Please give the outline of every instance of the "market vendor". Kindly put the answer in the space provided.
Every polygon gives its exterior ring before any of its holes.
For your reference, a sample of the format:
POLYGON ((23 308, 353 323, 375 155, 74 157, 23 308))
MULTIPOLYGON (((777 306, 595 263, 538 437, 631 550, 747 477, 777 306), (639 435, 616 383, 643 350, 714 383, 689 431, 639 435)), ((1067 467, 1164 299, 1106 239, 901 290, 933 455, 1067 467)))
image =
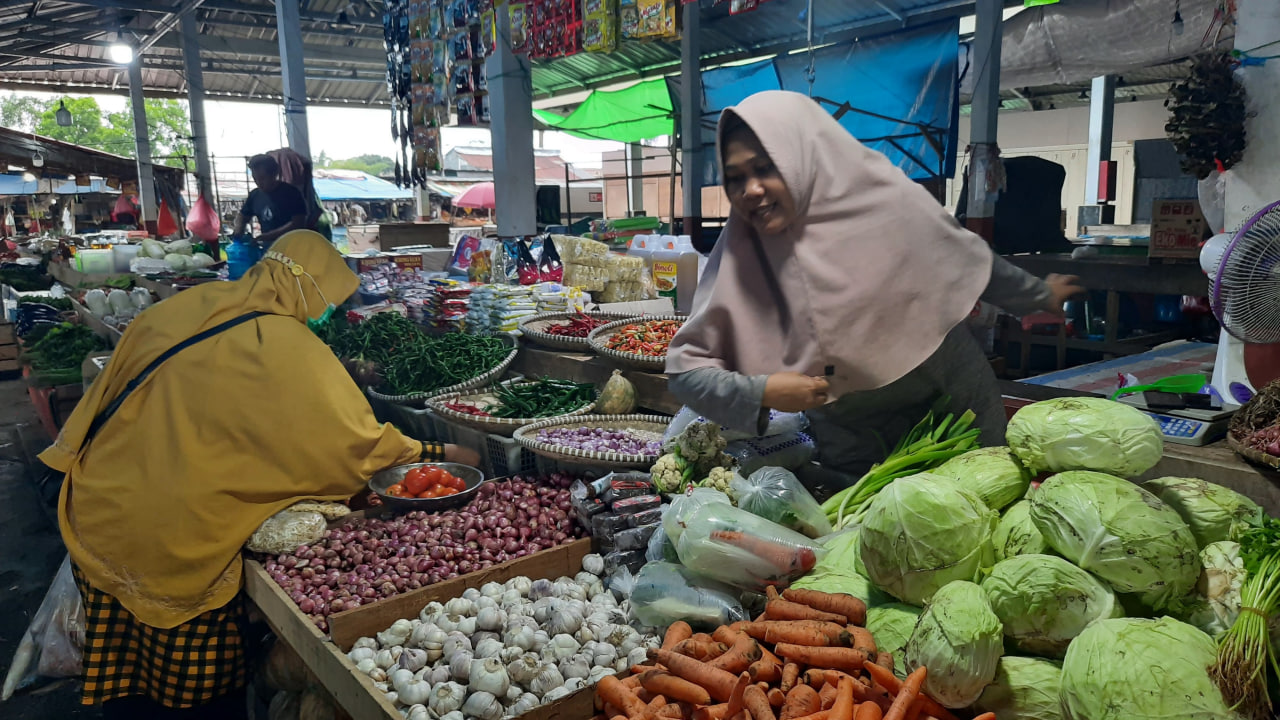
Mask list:
POLYGON ((367 401, 329 348, 307 328, 354 292, 359 282, 327 240, 312 231, 295 231, 278 240, 271 252, 237 281, 202 285, 170 298, 137 317, 42 461, 66 474, 59 505, 60 528, 84 602, 83 703, 102 704, 105 718, 175 717, 244 718, 246 672, 241 547, 265 519, 303 499, 342 501, 361 491, 373 473, 402 464, 441 458, 474 466, 480 458, 470 450, 409 439, 389 424, 379 425, 367 401))
POLYGON ((276 240, 288 232, 307 228, 307 205, 301 192, 291 184, 282 181, 280 165, 272 156, 259 154, 250 159, 249 167, 257 188, 250 193, 244 204, 236 221, 232 237, 244 235, 251 219, 257 218, 261 231, 256 240, 268 250, 276 240))
POLYGON ((939 203, 881 154, 862 145, 809 97, 791 92, 772 91, 755 95, 721 115, 718 143, 724 188, 731 203, 730 217, 699 284, 691 317, 672 341, 667 361, 671 392, 685 405, 731 429, 760 433, 768 410, 807 412, 823 466, 859 476, 946 395, 955 411, 974 410, 984 444, 1003 444, 1005 413, 993 371, 964 322, 980 299, 1014 313, 1060 312, 1064 301, 1082 290, 1074 277, 1052 276, 1043 281, 1003 261, 977 236, 961 228, 939 203))

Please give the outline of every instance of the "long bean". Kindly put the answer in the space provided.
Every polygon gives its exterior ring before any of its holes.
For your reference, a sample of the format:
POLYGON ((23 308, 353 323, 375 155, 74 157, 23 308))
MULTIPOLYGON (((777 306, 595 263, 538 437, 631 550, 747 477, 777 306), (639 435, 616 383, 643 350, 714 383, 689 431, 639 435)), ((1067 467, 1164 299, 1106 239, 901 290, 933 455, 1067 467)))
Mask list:
POLYGON ((531 418, 550 417, 571 412, 591 402, 595 397, 594 385, 547 378, 543 378, 532 383, 501 385, 495 393, 499 403, 484 408, 491 416, 505 418, 531 418))

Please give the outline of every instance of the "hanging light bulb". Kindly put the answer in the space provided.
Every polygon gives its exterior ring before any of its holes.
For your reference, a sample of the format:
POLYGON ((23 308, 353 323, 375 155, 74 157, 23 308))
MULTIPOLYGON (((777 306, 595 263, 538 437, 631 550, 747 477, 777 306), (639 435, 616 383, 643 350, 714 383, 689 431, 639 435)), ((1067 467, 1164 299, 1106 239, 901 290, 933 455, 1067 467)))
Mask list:
POLYGON ((23 173, 22 177, 25 182, 33 182, 36 180, 36 176, 32 172, 28 171, 23 173))
POLYGON ((134 51, 132 46, 126 41, 124 32, 117 33, 117 41, 108 47, 108 53, 112 61, 117 64, 126 65, 131 63, 134 58, 134 51))
POLYGON ((65 127, 70 127, 73 123, 73 119, 71 113, 65 106, 65 100, 60 101, 60 107, 55 113, 56 122, 58 126, 65 127))
POLYGON ((1175 5, 1175 14, 1172 23, 1173 34, 1180 37, 1184 31, 1184 22, 1180 12, 1180 0, 1175 5))
POLYGON ((38 151, 32 155, 32 163, 34 167, 38 168, 43 167, 44 163, 44 158, 42 154, 38 151))

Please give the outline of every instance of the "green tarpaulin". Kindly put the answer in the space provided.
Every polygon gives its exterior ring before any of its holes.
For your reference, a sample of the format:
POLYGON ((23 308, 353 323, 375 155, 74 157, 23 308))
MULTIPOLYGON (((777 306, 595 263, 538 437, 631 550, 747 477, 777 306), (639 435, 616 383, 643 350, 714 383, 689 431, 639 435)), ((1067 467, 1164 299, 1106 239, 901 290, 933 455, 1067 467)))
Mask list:
POLYGON ((549 127, 585 139, 609 140, 626 143, 633 143, 673 134, 673 107, 665 78, 657 78, 617 91, 595 91, 569 116, 560 116, 546 111, 534 110, 536 118, 549 127))

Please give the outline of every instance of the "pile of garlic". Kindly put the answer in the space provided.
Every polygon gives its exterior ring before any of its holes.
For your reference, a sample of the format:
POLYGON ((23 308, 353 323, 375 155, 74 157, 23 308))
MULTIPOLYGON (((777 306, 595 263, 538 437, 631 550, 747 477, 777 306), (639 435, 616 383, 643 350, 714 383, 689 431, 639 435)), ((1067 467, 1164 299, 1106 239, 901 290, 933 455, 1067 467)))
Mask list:
MULTIPOLYGON (((661 645, 658 636, 640 633, 627 624, 627 614, 596 573, 585 571, 555 580, 516 577, 503 584, 491 582, 442 604, 434 602, 422 609, 417 620, 399 620, 374 638, 360 638, 347 656, 409 720, 499 720, 519 716, 543 704, 554 702, 611 674, 645 662, 647 649, 661 645)), ((603 565, 595 555, 584 558, 584 568, 603 571, 603 565)))

